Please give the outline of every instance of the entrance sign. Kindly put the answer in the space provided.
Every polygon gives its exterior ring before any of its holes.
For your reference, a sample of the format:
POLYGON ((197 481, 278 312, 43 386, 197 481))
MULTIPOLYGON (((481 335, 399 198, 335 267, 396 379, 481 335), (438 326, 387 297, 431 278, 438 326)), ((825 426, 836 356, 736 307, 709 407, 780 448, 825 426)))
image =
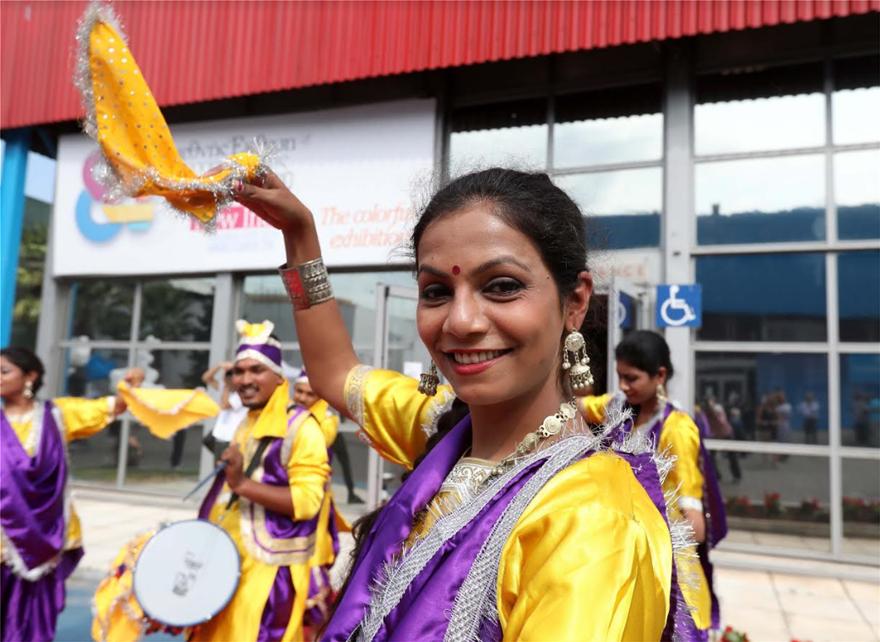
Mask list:
MULTIPOLYGON (((228 155, 253 148, 256 141, 270 151, 269 165, 313 211, 327 266, 374 266, 409 262, 405 250, 413 219, 413 202, 429 189, 434 165, 435 100, 407 100, 314 112, 186 124, 171 127, 182 158, 197 174, 207 170, 228 155)), ((97 145, 82 134, 61 137, 59 142, 56 195, 53 216, 53 262, 54 276, 179 274, 245 270, 274 270, 284 259, 282 235, 241 205, 233 204, 218 213, 215 230, 207 234, 196 221, 170 213, 158 199, 137 199, 109 205, 102 202, 103 188, 90 173, 97 157, 97 145)))
POLYGON ((701 285, 697 284, 687 285, 657 285, 656 310, 656 327, 692 327, 697 328, 701 327, 702 319, 701 285))

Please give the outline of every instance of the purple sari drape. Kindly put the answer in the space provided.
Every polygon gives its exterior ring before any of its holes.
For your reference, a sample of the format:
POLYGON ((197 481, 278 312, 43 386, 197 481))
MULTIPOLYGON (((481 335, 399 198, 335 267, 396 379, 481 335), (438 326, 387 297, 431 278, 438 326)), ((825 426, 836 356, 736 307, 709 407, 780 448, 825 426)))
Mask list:
POLYGON ((15 640, 53 640, 57 618, 65 603, 64 581, 73 571, 82 556, 82 548, 63 552, 66 534, 64 508, 67 467, 63 437, 54 417, 52 404, 46 401, 42 409, 42 423, 40 439, 33 456, 29 456, 20 442, 5 414, 0 412, 0 525, 28 572, 44 564, 50 564, 49 569, 33 580, 21 578, 7 562, 2 568, 2 638, 4 642, 15 640))
MULTIPOLYGON (((348 585, 323 636, 322 640, 341 642, 348 639, 360 625, 370 604, 371 590, 381 578, 382 571, 396 556, 410 533, 418 515, 436 495, 447 476, 470 443, 470 419, 469 415, 453 428, 425 457, 383 509, 366 538, 360 553, 352 568, 348 585)), ((479 516, 448 540, 426 564, 409 586, 399 603, 386 615, 375 639, 383 641, 442 640, 448 625, 448 616, 460 588, 480 550, 505 508, 545 461, 540 459, 523 468, 483 509, 479 516)), ((665 513, 658 475, 649 455, 633 460, 643 472, 638 477, 661 511, 665 513)), ((501 639, 502 634, 497 620, 487 618, 483 621, 479 638, 486 641, 501 639)))

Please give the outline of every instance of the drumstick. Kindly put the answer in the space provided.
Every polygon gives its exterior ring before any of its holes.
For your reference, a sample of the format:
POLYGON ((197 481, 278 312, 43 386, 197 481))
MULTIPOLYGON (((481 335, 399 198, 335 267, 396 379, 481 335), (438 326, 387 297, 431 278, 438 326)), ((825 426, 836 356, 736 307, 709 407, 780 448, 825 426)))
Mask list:
POLYGON ((182 498, 182 502, 188 499, 209 481, 213 479, 218 474, 227 468, 227 462, 222 460, 215 468, 215 469, 197 483, 195 487, 186 495, 182 498))

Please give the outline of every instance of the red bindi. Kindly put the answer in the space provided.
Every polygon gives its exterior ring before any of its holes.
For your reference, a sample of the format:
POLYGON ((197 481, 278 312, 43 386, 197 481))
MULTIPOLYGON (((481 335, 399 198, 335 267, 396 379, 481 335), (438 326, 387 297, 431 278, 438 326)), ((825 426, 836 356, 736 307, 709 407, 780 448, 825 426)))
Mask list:
POLYGON ((458 265, 454 265, 452 268, 452 271, 453 275, 457 275, 459 274, 461 270, 459 266, 458 265))

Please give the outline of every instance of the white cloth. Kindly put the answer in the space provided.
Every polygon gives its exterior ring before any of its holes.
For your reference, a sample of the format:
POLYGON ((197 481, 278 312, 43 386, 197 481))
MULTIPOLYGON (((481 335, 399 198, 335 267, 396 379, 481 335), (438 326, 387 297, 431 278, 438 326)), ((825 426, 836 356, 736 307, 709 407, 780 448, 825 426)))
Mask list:
POLYGON ((241 401, 237 393, 233 392, 228 396, 229 409, 223 409, 218 415, 211 434, 219 441, 231 442, 236 429, 246 417, 248 409, 242 405, 241 401))

